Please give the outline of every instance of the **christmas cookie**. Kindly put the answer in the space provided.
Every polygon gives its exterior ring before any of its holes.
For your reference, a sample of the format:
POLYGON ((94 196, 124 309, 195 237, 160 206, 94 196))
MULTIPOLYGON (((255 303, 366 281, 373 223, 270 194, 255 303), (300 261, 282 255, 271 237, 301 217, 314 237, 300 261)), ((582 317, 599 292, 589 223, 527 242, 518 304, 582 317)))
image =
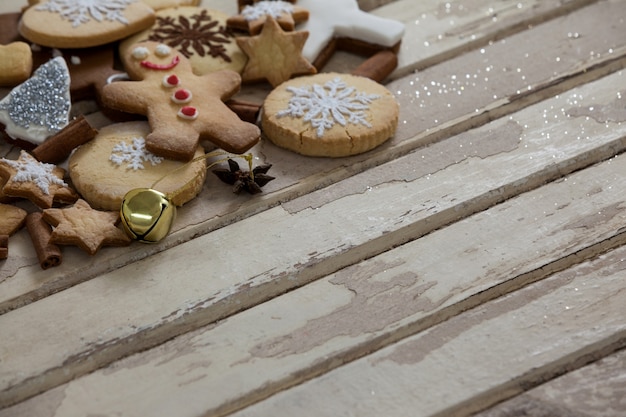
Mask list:
POLYGON ((91 208, 87 202, 79 199, 72 207, 45 209, 43 213, 43 219, 54 227, 49 242, 60 245, 71 245, 78 246, 92 256, 103 246, 126 246, 132 242, 123 230, 117 227, 120 219, 119 211, 99 211, 91 208))
POLYGON ((25 151, 21 151, 19 160, 0 159, 0 177, 6 181, 1 191, 8 196, 27 198, 40 207, 45 208, 51 207, 54 201, 65 203, 74 202, 78 197, 74 190, 64 181, 65 170, 52 164, 42 163, 38 161, 25 151))
POLYGON ((155 10, 158 10, 182 6, 198 6, 202 0, 141 0, 155 10))
POLYGON ((289 31, 293 31, 296 24, 307 20, 309 14, 307 10, 303 8, 295 6, 293 3, 285 1, 273 1, 265 0, 243 6, 239 15, 230 17, 227 21, 228 26, 238 30, 249 32, 252 35, 258 34, 263 26, 267 18, 270 17, 276 20, 282 29, 289 31))
MULTIPOLYGON (((158 181, 156 188, 165 194, 172 196, 171 200, 173 204, 180 206, 192 199, 201 191, 206 176, 206 164, 204 158, 193 162, 182 168, 183 162, 175 161, 156 156, 145 149, 145 137, 151 132, 148 123, 143 121, 112 124, 101 129, 95 139, 77 149, 69 159, 68 168, 72 183, 85 200, 94 208, 106 210, 119 210, 124 197, 130 190, 138 188, 149 188, 158 181)), ((198 146, 194 157, 201 157, 205 151, 198 146)))
POLYGON ((308 35, 308 32, 284 32, 272 17, 268 17, 264 23, 262 31, 259 35, 248 37, 238 37, 236 41, 249 58, 242 74, 242 80, 246 82, 253 82, 266 79, 274 87, 296 75, 312 74, 318 72, 307 60, 302 57, 301 52, 308 35))
POLYGON ((0 235, 12 235, 17 231, 24 225, 27 214, 26 211, 18 207, 12 205, 2 204, 0 202, 0 235))
POLYGON ((367 151, 383 143, 394 134, 398 121, 399 106, 391 93, 383 86, 367 78, 345 74, 331 73, 325 73, 293 79, 282 84, 268 95, 263 105, 262 118, 262 128, 267 137, 278 146, 309 156, 341 157, 352 155, 367 151))
POLYGON ((32 53, 29 45, 23 42, 13 42, 7 45, 0 45, 0 87, 14 86, 24 81, 30 77, 33 65, 32 53))
POLYGON ((309 10, 309 19, 298 27, 302 30, 309 31, 310 35, 303 50, 303 56, 320 69, 330 57, 337 46, 335 40, 342 39, 342 48, 356 52, 363 50, 373 53, 376 49, 397 49, 404 34, 404 26, 401 22, 380 17, 360 10, 356 0, 300 0, 297 5, 309 10))
POLYGON ((12 139, 18 139, 35 144, 40 144, 48 137, 58 132, 68 124, 71 104, 69 86, 70 80, 67 66, 63 58, 58 57, 49 61, 37 69, 31 78, 14 88, 5 98, 0 101, 0 123, 5 124, 5 131, 12 139))
POLYGON ((260 140, 260 131, 256 125, 243 121, 223 103, 240 89, 241 78, 238 73, 228 70, 222 70, 201 76, 193 74, 189 60, 180 53, 166 45, 155 42, 143 42, 128 50, 122 58, 125 67, 132 81, 124 81, 114 82, 105 86, 102 92, 102 102, 111 108, 147 116, 152 132, 145 137, 146 149, 154 154, 172 159, 189 161, 196 152, 199 141, 206 140, 231 153, 244 153, 260 140))
POLYGON ((36 44, 56 48, 83 48, 102 45, 122 39, 146 28, 151 26, 155 21, 154 10, 140 0, 43 0, 28 8, 23 14, 18 28, 23 37, 36 44))
POLYGON ((229 69, 237 72, 241 72, 246 62, 247 58, 236 43, 234 34, 227 26, 228 15, 218 11, 200 7, 179 7, 160 10, 156 13, 156 21, 150 28, 126 39, 120 46, 120 52, 123 56, 139 42, 153 41, 165 44, 175 49, 187 58, 190 62, 194 72, 199 75, 207 74, 222 69, 229 69))

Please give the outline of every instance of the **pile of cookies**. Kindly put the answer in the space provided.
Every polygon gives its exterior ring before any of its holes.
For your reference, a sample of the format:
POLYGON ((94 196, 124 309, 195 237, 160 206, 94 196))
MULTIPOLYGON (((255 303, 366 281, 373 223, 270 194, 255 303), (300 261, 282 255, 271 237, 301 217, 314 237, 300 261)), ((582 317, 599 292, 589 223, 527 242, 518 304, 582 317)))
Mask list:
MULTIPOLYGON (((360 11, 356 0, 238 0, 236 16, 211 9, 209 0, 148 0, 31 0, 21 13, 0 15, 0 85, 9 91, 0 102, 0 126, 4 141, 20 149, 18 159, 0 158, 0 259, 8 257, 8 237, 26 224, 43 269, 61 263, 61 245, 76 245, 93 256, 104 245, 128 245, 137 237, 126 215, 130 206, 125 199, 143 189, 156 192, 167 202, 179 207, 199 195, 207 172, 206 149, 216 149, 236 159, 264 139, 304 156, 343 157, 369 151, 392 137, 398 123, 398 103, 381 83, 397 65, 397 52, 405 29, 401 23, 360 11), (365 62, 349 74, 322 71, 336 49, 367 56, 365 62), (96 130, 85 117, 72 111, 75 103, 93 99, 111 123, 96 130), (235 96, 246 84, 263 83, 271 86, 271 93, 259 104, 236 100, 235 96), (10 203, 30 199, 32 208, 24 209, 10 203)), ((243 171, 230 159, 230 169, 215 172, 221 179, 235 183, 235 189, 258 192, 272 177, 266 175, 269 165, 243 171)))

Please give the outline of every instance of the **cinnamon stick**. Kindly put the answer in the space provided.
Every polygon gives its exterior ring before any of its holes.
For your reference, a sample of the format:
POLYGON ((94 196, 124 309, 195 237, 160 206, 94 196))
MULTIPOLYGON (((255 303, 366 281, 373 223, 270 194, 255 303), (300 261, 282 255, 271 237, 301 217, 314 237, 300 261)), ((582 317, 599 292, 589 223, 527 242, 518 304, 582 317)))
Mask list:
POLYGON ((50 237, 52 233, 52 229, 50 225, 43 220, 43 216, 41 212, 35 212, 28 215, 26 219, 26 225, 38 257, 42 269, 47 269, 61 264, 62 260, 62 253, 60 247, 50 242, 50 237))
POLYGON ((397 67, 398 62, 397 55, 392 51, 386 49, 375 54, 365 61, 355 69, 352 71, 352 75, 356 75, 366 77, 380 83, 397 67))
POLYGON ((97 135, 97 130, 92 127, 84 116, 81 115, 71 121, 67 126, 35 148, 32 152, 34 157, 40 161, 46 163, 57 164, 65 160, 71 153, 73 149, 93 139, 97 135))
POLYGON ((8 242, 9 236, 7 235, 0 235, 0 260, 9 258, 8 257, 8 242))
POLYGON ((226 104, 232 111, 238 115, 241 120, 251 123, 255 123, 257 122, 260 109, 260 105, 250 102, 239 100, 235 100, 231 99, 226 102, 226 104))

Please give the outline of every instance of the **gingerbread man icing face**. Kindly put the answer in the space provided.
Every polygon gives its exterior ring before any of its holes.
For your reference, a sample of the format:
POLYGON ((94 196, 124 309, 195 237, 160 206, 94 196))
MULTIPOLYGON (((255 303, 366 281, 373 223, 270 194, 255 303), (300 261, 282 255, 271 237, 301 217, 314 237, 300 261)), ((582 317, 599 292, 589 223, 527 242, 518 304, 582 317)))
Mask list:
POLYGON ((122 59, 123 63, 131 81, 114 82, 105 86, 103 90, 103 101, 105 105, 116 109, 147 116, 152 131, 146 138, 146 149, 157 155, 180 160, 189 160, 193 157, 199 141, 208 140, 228 152, 243 153, 259 141, 260 132, 257 126, 243 121, 223 103, 239 90, 241 79, 239 74, 230 70, 223 70, 201 76, 195 75, 192 71, 190 62, 183 55, 166 45, 154 42, 142 42, 129 49, 122 59))

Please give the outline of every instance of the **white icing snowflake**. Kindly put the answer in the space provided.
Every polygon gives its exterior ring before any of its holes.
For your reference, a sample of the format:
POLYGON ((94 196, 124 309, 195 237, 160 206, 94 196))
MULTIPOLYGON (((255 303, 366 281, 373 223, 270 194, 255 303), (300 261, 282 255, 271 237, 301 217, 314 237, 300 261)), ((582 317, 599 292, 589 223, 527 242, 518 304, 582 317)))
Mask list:
POLYGON ((3 163, 11 167, 18 172, 12 177, 12 181, 17 182, 33 182, 45 195, 49 195, 49 187, 54 184, 59 186, 68 187, 68 185, 60 178, 56 176, 53 171, 57 167, 53 164, 43 163, 38 161, 27 153, 22 151, 21 155, 19 160, 14 160, 2 159, 3 163))
POLYGON ((74 28, 93 19, 101 23, 104 20, 113 21, 117 21, 124 24, 128 24, 128 20, 124 17, 123 13, 128 5, 137 0, 48 0, 48 2, 37 7, 36 10, 53 12, 70 21, 74 28))
POLYGON ((248 21, 256 20, 264 16, 270 16, 274 18, 278 18, 285 13, 293 14, 293 6, 291 3, 284 1, 261 1, 259 2, 245 7, 242 11, 242 16, 248 21))
POLYGON ((157 156, 146 150, 144 138, 138 137, 140 138, 133 138, 130 145, 123 141, 114 146, 110 157, 110 161, 119 166, 126 162, 127 163, 126 170, 132 169, 135 171, 139 169, 145 169, 143 162, 150 162, 153 166, 160 164, 163 160, 163 158, 157 156))
POLYGON ((366 120, 366 110, 369 110, 369 104, 374 100, 381 97, 379 95, 362 93, 347 84, 338 77, 327 82, 323 85, 313 84, 311 88, 286 87, 293 95, 288 104, 288 108, 277 113, 278 117, 288 116, 297 117, 302 117, 305 122, 310 122, 312 126, 317 129, 317 136, 322 137, 326 129, 330 129, 337 123, 344 127, 347 123, 366 125, 364 126, 371 127, 370 123, 366 120))

